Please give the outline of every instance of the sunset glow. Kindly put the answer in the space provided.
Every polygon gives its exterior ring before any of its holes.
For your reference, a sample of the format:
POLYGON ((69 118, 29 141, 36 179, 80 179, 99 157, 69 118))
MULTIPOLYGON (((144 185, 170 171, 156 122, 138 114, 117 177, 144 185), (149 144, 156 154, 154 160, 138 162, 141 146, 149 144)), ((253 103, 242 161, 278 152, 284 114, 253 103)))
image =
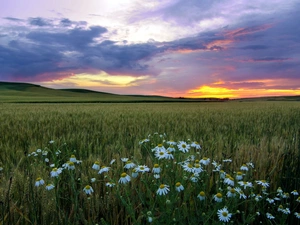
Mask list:
POLYGON ((27 1, 20 0, 17 7, 15 1, 9 1, 1 7, 0 30, 0 81, 27 82, 53 88, 81 88, 120 94, 139 94, 204 98, 212 97, 223 98, 234 98, 268 96, 299 95, 300 79, 300 35, 297 21, 300 21, 300 6, 296 0, 287 1, 279 0, 268 2, 260 0, 237 2, 233 0, 228 1, 170 0, 163 1, 153 0, 100 1, 92 0, 85 1, 75 0, 71 2, 63 0, 58 5, 55 1, 43 2, 36 0, 27 1))

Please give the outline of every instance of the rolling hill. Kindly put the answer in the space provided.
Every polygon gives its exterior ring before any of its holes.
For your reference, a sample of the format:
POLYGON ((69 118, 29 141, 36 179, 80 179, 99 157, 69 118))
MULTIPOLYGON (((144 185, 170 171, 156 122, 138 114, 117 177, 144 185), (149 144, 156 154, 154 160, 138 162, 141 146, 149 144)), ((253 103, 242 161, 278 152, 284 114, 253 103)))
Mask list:
MULTIPOLYGON (((99 92, 85 89, 56 89, 48 88, 38 85, 27 83, 5 82, 0 82, 0 103, 10 102, 13 103, 71 103, 80 102, 84 103, 103 102, 107 103, 112 102, 205 102, 228 101, 228 99, 206 98, 175 98, 159 96, 135 95, 121 95, 103 92, 99 92)), ((300 101, 300 96, 281 96, 279 97, 266 97, 256 98, 234 99, 229 101, 300 101)))

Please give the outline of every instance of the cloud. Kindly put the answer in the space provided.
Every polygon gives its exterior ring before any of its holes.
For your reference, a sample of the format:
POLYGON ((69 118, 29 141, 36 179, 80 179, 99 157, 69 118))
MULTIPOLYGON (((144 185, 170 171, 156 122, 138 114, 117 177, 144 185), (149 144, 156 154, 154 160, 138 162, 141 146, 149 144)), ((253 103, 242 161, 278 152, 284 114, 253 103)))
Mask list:
POLYGON ((50 26, 52 25, 52 21, 48 19, 46 19, 39 17, 35 17, 37 18, 29 18, 28 21, 30 25, 42 27, 46 26, 50 26))
POLYGON ((21 19, 12 17, 4 17, 2 18, 13 22, 22 22, 25 20, 21 19))

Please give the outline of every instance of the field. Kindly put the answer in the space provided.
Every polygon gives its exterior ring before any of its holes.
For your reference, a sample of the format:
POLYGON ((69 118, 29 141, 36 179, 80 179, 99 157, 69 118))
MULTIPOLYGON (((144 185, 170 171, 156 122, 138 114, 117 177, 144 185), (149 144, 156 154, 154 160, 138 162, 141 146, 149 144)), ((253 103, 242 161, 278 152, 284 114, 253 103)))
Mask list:
POLYGON ((0 224, 144 224, 148 223, 157 224, 223 224, 227 219, 235 224, 282 224, 299 224, 300 211, 298 193, 300 189, 300 101, 266 101, 244 102, 230 101, 226 102, 192 103, 18 103, 0 103, 0 224), (135 164, 132 169, 129 161, 135 164))

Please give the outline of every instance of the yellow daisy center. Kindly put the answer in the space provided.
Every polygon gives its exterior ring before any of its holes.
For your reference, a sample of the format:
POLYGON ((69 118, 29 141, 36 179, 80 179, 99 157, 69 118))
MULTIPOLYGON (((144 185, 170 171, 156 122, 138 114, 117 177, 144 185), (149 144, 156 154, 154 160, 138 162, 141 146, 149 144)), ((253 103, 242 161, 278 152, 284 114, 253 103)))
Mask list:
POLYGON ((122 173, 121 176, 123 178, 127 176, 127 174, 126 173, 122 173))

